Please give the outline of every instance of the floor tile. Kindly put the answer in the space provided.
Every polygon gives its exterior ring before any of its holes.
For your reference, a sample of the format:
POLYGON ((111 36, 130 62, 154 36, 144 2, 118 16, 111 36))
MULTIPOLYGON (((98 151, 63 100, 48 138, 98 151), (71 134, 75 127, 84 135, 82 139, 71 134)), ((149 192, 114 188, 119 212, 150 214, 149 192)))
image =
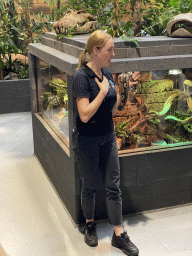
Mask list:
POLYGON ((192 256, 192 251, 177 251, 179 252, 175 252, 171 253, 171 256, 192 256))

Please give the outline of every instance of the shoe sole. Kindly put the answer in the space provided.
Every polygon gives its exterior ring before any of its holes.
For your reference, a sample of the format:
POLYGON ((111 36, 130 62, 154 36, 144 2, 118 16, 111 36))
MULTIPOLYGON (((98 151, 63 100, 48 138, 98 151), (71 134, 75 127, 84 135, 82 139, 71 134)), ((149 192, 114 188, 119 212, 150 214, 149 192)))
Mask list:
POLYGON ((85 242, 88 246, 95 247, 98 245, 98 241, 97 243, 89 244, 89 243, 85 238, 84 240, 85 242))
POLYGON ((129 256, 137 256, 140 254, 138 253, 129 253, 120 247, 114 242, 110 243, 112 244, 112 246, 122 250, 122 252, 129 256))

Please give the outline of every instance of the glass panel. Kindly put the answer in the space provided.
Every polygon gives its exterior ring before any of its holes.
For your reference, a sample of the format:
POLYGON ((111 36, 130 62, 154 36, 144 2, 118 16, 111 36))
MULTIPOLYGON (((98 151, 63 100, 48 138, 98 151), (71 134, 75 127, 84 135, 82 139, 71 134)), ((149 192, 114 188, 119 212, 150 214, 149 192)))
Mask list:
POLYGON ((38 92, 40 113, 45 120, 52 128, 57 134, 64 142, 67 146, 69 142, 69 136, 68 113, 68 99, 67 80, 67 76, 65 73, 44 61, 40 60, 41 76, 41 87, 38 92))
POLYGON ((122 81, 121 83, 123 87, 123 97, 128 98, 125 105, 120 112, 119 110, 114 118, 114 122, 118 145, 118 149, 125 150, 142 149, 183 145, 192 141, 192 69, 187 69, 183 70, 170 70, 160 71, 140 72, 141 76, 136 92, 130 90, 127 97, 127 88, 126 80, 122 81))

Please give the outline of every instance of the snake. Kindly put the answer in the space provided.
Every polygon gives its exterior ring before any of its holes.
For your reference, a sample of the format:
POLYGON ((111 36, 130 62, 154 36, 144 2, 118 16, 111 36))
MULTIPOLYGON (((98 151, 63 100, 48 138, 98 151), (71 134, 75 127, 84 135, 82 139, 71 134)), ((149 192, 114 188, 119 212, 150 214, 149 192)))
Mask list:
POLYGON ((135 82, 134 81, 134 79, 132 77, 132 72, 127 72, 129 73, 121 73, 123 74, 119 75, 120 79, 118 79, 119 88, 120 102, 118 108, 119 111, 122 111, 125 107, 129 94, 132 95, 136 93, 135 87, 133 86, 129 87, 129 81, 135 82))

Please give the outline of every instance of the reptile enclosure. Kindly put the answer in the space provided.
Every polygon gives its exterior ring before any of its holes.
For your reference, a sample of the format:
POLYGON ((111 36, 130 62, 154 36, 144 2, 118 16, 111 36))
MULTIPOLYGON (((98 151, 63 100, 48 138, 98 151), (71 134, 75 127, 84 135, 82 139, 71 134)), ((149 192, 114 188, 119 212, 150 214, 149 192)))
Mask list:
MULTIPOLYGON (((121 186, 123 202, 123 215, 132 213, 190 203, 192 199, 191 189, 192 185, 192 149, 191 104, 190 85, 186 89, 184 85, 185 77, 180 70, 192 68, 192 38, 151 37, 138 38, 139 48, 127 41, 118 38, 114 38, 115 56, 108 70, 114 74, 132 71, 141 71, 142 76, 136 97, 132 102, 128 102, 124 109, 118 112, 113 121, 120 138, 123 134, 123 147, 119 152, 121 172, 121 186)), ((76 112, 76 105, 73 96, 73 80, 78 62, 78 58, 86 43, 89 35, 77 35, 72 38, 66 38, 58 39, 54 37, 56 33, 46 33, 39 44, 30 44, 29 49, 30 73, 34 144, 34 152, 75 223, 80 224, 84 221, 80 204, 81 198, 80 193, 81 183, 78 168, 73 156, 72 133, 76 112)), ((107 219, 104 188, 101 177, 96 197, 96 205, 95 220, 107 219)))

